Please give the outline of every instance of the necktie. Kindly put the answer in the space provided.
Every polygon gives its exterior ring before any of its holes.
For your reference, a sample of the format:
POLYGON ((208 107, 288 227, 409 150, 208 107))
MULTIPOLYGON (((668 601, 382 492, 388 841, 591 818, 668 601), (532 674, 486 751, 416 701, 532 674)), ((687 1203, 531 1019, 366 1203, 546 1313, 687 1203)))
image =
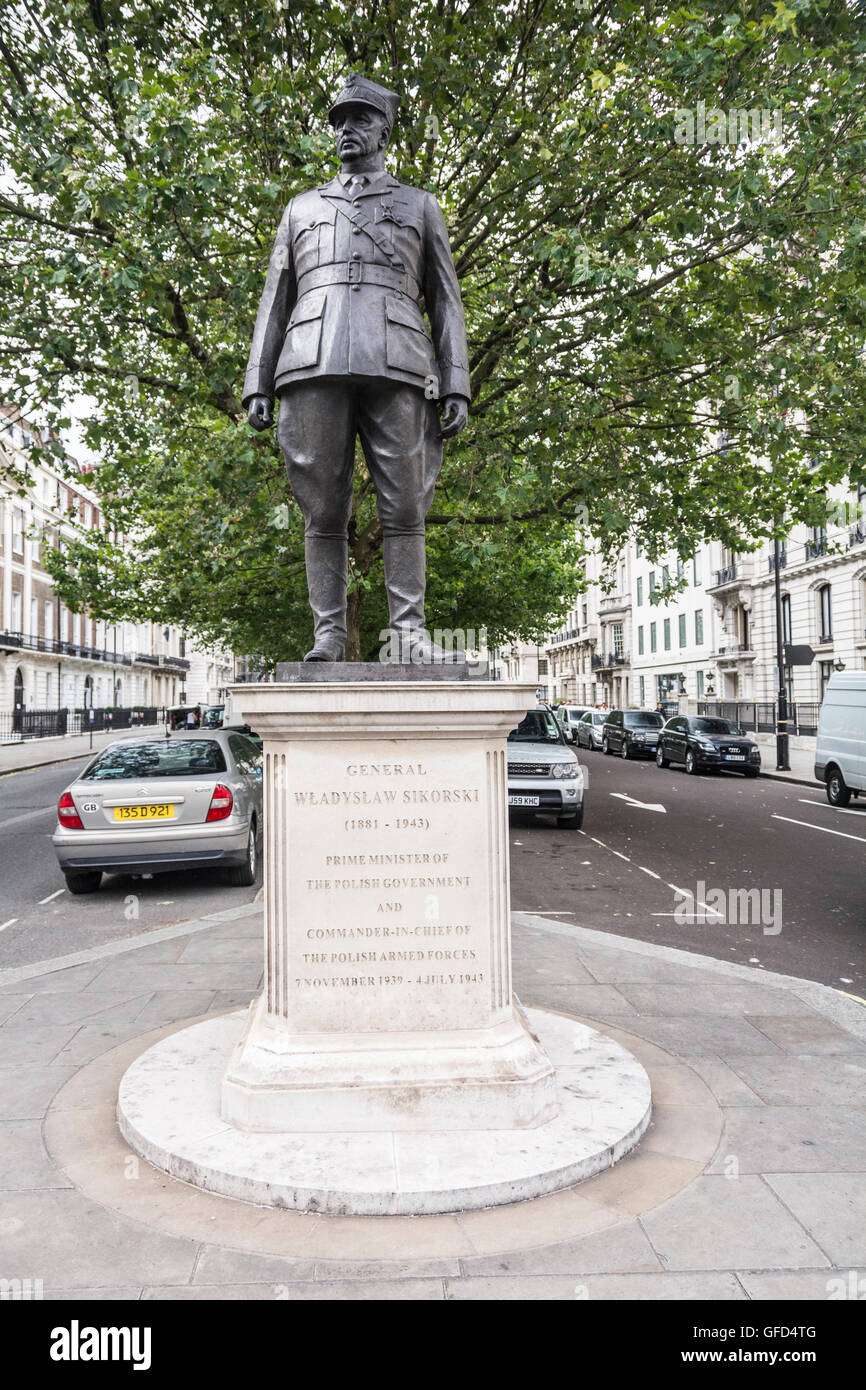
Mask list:
POLYGON ((348 193, 353 197, 364 187, 367 181, 365 175, 355 175, 350 177, 345 186, 348 193))

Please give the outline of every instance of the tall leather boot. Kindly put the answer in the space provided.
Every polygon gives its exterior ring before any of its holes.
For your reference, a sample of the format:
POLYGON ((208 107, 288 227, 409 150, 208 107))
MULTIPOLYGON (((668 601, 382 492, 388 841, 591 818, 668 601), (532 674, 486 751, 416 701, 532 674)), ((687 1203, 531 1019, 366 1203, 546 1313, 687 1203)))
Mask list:
POLYGON ((346 620, 348 551, 348 540, 332 537, 308 536, 305 540, 305 560, 309 599, 314 619, 314 647, 304 657, 305 661, 331 662, 344 660, 347 634, 346 620))
POLYGON ((400 664, 422 664, 455 660, 453 656, 434 644, 425 627, 426 544, 424 535, 407 535, 383 536, 383 555, 384 573, 392 635, 392 650, 396 647, 400 664))

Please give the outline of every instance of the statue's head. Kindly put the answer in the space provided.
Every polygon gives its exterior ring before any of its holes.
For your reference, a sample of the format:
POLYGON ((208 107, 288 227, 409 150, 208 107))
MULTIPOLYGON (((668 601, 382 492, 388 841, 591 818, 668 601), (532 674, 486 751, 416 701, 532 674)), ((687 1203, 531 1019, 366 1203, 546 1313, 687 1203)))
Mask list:
POLYGON ((338 154, 342 160, 355 160, 384 151, 387 146, 400 99, 398 95, 358 74, 352 74, 329 110, 329 119, 334 129, 338 154))

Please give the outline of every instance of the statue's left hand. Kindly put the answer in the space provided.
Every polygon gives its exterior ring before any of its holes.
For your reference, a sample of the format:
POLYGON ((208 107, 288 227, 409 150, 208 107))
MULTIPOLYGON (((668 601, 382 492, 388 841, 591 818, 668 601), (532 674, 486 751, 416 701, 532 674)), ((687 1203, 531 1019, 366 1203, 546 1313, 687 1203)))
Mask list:
POLYGON ((466 425, 468 418, 468 410, 469 402, 465 397, 458 395, 446 395, 442 398, 443 414, 440 432, 443 439, 455 437, 466 425))

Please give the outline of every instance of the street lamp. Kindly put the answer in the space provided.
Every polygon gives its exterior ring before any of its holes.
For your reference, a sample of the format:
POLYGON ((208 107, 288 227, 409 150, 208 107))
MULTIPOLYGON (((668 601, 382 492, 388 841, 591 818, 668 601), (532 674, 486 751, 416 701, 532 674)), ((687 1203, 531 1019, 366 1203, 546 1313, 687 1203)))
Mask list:
POLYGON ((833 663, 833 667, 835 671, 840 673, 846 669, 846 665, 841 658, 837 658, 833 663))
POLYGON ((776 625, 776 638, 778 681, 777 734, 777 771, 790 770, 788 751, 787 691, 785 681, 784 652, 784 638, 781 595, 781 556, 779 539, 777 535, 774 539, 774 574, 776 625))

